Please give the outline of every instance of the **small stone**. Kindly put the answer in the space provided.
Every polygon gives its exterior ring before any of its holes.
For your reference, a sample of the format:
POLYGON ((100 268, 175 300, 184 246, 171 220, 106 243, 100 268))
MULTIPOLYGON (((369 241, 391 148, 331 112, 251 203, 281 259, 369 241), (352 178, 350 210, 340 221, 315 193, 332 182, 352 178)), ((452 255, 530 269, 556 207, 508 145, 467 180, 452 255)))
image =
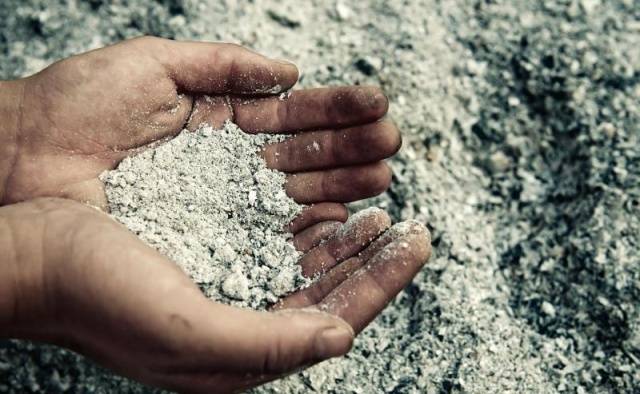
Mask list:
POLYGON ((426 159, 431 162, 437 163, 442 157, 443 156, 442 149, 436 146, 431 146, 428 150, 426 154, 426 159))
POLYGON ((234 299, 244 301, 242 300, 247 300, 250 296, 249 285, 249 281, 241 272, 235 272, 227 276, 227 277, 222 284, 221 291, 227 296, 234 299))
POLYGON ((511 165, 511 160, 504 152, 500 151, 496 151, 490 156, 489 161, 489 166, 492 172, 503 172, 507 170, 511 165))
POLYGON ((226 263, 230 263, 234 261, 234 260, 237 256, 236 252, 233 249, 228 243, 225 243, 225 244, 215 250, 215 257, 226 263))
POLYGON ((520 105, 520 101, 517 97, 513 96, 509 96, 508 101, 508 105, 511 107, 516 107, 520 105))
POLYGON ((281 26, 293 29, 300 27, 302 23, 300 19, 296 18, 293 13, 289 12, 284 12, 277 10, 271 9, 267 11, 267 15, 274 21, 281 25, 281 26))
POLYGON ((136 174, 133 172, 125 172, 124 175, 124 177, 129 184, 133 184, 136 182, 137 178, 136 174))
POLYGON ((582 8, 585 12, 587 14, 592 14, 600 4, 600 0, 581 0, 580 4, 581 4, 582 8))
POLYGON ((581 65, 580 62, 574 59, 571 63, 570 66, 570 70, 573 74, 577 74, 580 70, 581 65))
POLYGON ((362 57, 357 60, 354 64, 357 69, 367 76, 371 76, 376 74, 380 71, 383 66, 383 62, 380 58, 372 57, 362 57))
POLYGON ((484 63, 478 62, 472 59, 470 59, 465 63, 467 73, 471 75, 481 75, 485 73, 486 68, 486 64, 484 63))
POLYGON ((353 16, 353 10, 341 1, 338 1, 335 7, 335 14, 338 20, 343 21, 345 21, 349 19, 353 16))
POLYGON ((289 269, 283 269, 273 278, 270 284, 270 290, 277 296, 282 296, 287 294, 291 288, 295 287, 295 272, 289 269))
POLYGON ((614 137, 616 133, 616 129, 614 125, 612 123, 608 122, 603 122, 598 126, 598 130, 599 130, 609 138, 613 138, 614 137))
POLYGON ((555 266, 555 261, 552 259, 547 259, 541 264, 540 268, 539 268, 541 272, 552 272, 555 266))
POLYGON ((143 214, 146 219, 150 221, 154 221, 157 220, 158 216, 157 211, 153 210, 149 209, 151 210, 145 210, 143 214))
POLYGON ((255 190, 251 190, 248 194, 248 201, 250 206, 255 206, 255 204, 257 200, 257 193, 255 190))
POLYGON ((546 301, 544 301, 541 306, 541 309, 544 314, 550 317, 555 317, 556 313, 555 307, 550 303, 546 301))
POLYGON ((602 305, 605 307, 610 307, 611 305, 611 304, 607 298, 600 296, 598 298, 597 296, 597 301, 602 305))
POLYGON ((260 253, 261 261, 268 266, 274 268, 272 267, 277 267, 280 262, 278 258, 267 248, 263 248, 260 253))
POLYGON ((272 172, 268 169, 261 169, 255 173, 254 178, 259 185, 268 185, 270 181, 271 174, 269 173, 272 172))

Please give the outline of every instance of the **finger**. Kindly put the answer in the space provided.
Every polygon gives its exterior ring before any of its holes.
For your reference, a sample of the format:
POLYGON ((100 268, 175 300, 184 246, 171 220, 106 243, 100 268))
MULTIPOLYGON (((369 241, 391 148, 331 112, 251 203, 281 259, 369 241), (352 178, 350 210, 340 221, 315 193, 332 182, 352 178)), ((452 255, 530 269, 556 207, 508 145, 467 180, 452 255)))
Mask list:
POLYGON ((329 221, 316 224, 302 231, 294 236, 293 241, 294 246, 298 251, 305 252, 319 245, 322 241, 327 239, 334 235, 338 229, 342 226, 342 222, 334 221, 329 221))
POLYGON ((287 194, 297 202, 303 204, 319 202, 337 202, 346 203, 375 196, 383 192, 389 187, 392 177, 391 169, 383 161, 378 163, 321 171, 306 172, 288 175, 285 187, 287 194))
POLYGON ((365 125, 340 130, 318 131, 298 134, 281 142, 265 146, 262 154, 268 167, 285 172, 294 172, 316 170, 376 162, 389 157, 396 153, 401 145, 401 137, 397 128, 390 121, 383 121, 365 125))
POLYGON ((317 305, 319 309, 341 317, 350 324, 357 334, 381 312, 388 303, 408 284, 430 256, 431 251, 429 234, 426 232, 422 234, 409 234, 390 243, 377 254, 362 268, 343 282, 317 305))
MULTIPOLYGON (((319 311, 299 311, 295 313, 271 313, 246 310, 215 303, 208 300, 180 269, 119 224, 90 208, 76 204, 79 212, 73 221, 77 228, 77 238, 87 242, 75 242, 73 248, 67 248, 78 261, 93 261, 94 264, 71 264, 65 267, 65 276, 78 279, 77 285, 61 289, 61 298, 73 301, 64 303, 65 320, 61 327, 69 330, 75 342, 83 345, 76 348, 86 354, 99 355, 98 359, 125 375, 144 380, 148 377, 144 371, 155 371, 163 374, 220 371, 234 373, 279 374, 328 358, 344 354, 352 345, 353 335, 350 326, 340 319, 319 311), (98 283, 88 278, 109 278, 98 283), (96 250, 110 252, 96 254, 96 250), (137 360, 133 369, 131 360, 137 360), (153 277, 153 281, 140 280, 153 277)), ((58 210, 52 223, 67 224, 68 210, 58 210)), ((60 259, 67 261, 68 255, 60 255, 60 259)), ((55 228, 49 232, 55 236, 55 228)), ((74 237, 67 242, 77 241, 74 237)))
POLYGON ((189 353, 189 357, 183 357, 176 363, 154 368, 154 370, 167 374, 220 372, 254 374, 280 374, 333 357, 344 355, 350 348, 354 337, 351 327, 342 320, 332 315, 313 309, 308 310, 300 309, 275 312, 260 312, 213 303, 205 298, 199 307, 184 308, 180 313, 180 320, 188 324, 176 344, 181 346, 179 354, 189 353), (197 316, 191 311, 200 311, 197 316))
POLYGON ((337 264, 356 254, 366 247, 367 245, 390 226, 390 218, 385 212, 377 208, 368 208, 352 216, 334 236, 326 242, 309 251, 300 261, 303 275, 307 277, 313 277, 329 270, 337 264))
POLYGON ((343 204, 335 203, 322 202, 305 207, 301 213, 293 220, 289 226, 289 231, 294 234, 295 234, 315 224, 325 221, 334 221, 345 222, 348 217, 348 210, 343 204))
POLYGON ((224 94, 275 94, 289 89, 295 84, 298 78, 298 71, 296 66, 291 63, 268 58, 235 44, 195 42, 183 42, 151 37, 145 37, 137 40, 148 51, 162 63, 171 78, 181 90, 193 93, 224 94))
POLYGON ((235 98, 231 101, 235 117, 235 122, 244 130, 248 132, 275 132, 280 133, 304 130, 325 129, 358 125, 374 122, 386 114, 388 107, 388 100, 379 88, 373 87, 352 87, 343 87, 321 88, 294 91, 285 99, 274 97, 252 100, 248 100, 241 98, 235 98))
MULTIPOLYGON (((228 392, 251 387, 267 381, 272 380, 329 358, 344 355, 351 348, 354 336, 350 326, 339 318, 313 309, 306 310, 284 311, 274 313, 258 312, 209 303, 219 310, 208 310, 210 318, 221 322, 225 329, 207 333, 210 342, 215 335, 215 346, 207 346, 206 342, 201 343, 199 348, 191 350, 191 356, 186 363, 170 365, 160 369, 154 367, 154 375, 152 383, 181 392, 203 393, 208 392, 228 392)), ((203 335, 197 327, 192 335, 203 335)))
POLYGON ((286 297, 272 307, 275 310, 279 309, 308 307, 320 302, 332 291, 340 284, 359 269, 385 247, 398 238, 411 234, 419 235, 424 233, 425 229, 421 223, 412 220, 396 224, 369 245, 366 249, 356 256, 350 258, 336 266, 308 287, 302 289, 286 297))

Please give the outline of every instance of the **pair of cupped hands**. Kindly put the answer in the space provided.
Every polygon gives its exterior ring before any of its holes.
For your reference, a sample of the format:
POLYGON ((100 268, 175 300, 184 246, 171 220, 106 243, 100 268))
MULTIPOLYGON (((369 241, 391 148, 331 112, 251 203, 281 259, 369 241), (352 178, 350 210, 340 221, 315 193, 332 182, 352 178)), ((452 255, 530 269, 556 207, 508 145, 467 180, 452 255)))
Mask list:
POLYGON ((326 359, 347 353, 356 335, 406 286, 430 255, 429 231, 415 221, 391 227, 389 216, 380 210, 357 216, 349 229, 340 229, 349 214, 343 204, 379 194, 390 185, 391 171, 383 161, 398 150, 402 141, 396 126, 383 119, 389 104, 379 89, 368 87, 341 87, 288 91, 298 80, 298 71, 292 63, 269 59, 236 45, 171 41, 145 36, 57 62, 36 75, 18 81, 0 82, 0 202, 0 335, 48 342, 70 348, 121 374, 155 386, 185 392, 226 392, 247 389, 326 359), (219 304, 206 299, 195 284, 172 263, 106 215, 107 203, 99 175, 147 146, 173 136, 185 128, 194 130, 203 122, 218 126, 230 119, 248 133, 293 133, 291 138, 268 146, 261 153, 269 167, 287 173, 287 195, 308 206, 290 225, 295 247, 304 253, 300 262, 304 275, 316 278, 312 285, 284 298, 269 311, 252 311, 219 304), (315 142, 320 149, 306 149, 315 142))

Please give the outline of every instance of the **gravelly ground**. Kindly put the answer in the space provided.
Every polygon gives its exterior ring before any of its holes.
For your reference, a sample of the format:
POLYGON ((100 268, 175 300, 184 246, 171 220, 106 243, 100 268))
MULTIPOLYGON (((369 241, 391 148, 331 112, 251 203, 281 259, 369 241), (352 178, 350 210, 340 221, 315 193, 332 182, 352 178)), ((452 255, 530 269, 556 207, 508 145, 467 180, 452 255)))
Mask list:
MULTIPOLYGON (((380 84, 392 99, 391 115, 405 133, 405 147, 392 162, 395 183, 387 194, 370 202, 389 209, 396 219, 417 218, 432 227, 435 253, 428 266, 383 315, 360 337, 352 354, 263 388, 261 392, 292 392, 310 391, 344 393, 396 392, 632 392, 640 387, 640 145, 640 0, 477 1, 469 0, 317 1, 137 1, 6 0, 0 3, 0 78, 13 78, 33 72, 58 58, 143 33, 168 37, 239 42, 272 56, 293 59, 303 71, 301 85, 380 84)), ((0 391, 94 392, 143 391, 142 387, 114 377, 71 354, 21 342, 0 342, 0 391)))

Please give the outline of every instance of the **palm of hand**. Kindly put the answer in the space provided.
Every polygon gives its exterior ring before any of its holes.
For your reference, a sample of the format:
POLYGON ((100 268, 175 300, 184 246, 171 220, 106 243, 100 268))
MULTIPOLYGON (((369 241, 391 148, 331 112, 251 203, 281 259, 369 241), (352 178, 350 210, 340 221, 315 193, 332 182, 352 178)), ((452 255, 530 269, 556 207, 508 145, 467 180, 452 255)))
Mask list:
POLYGON ((390 183, 390 170, 379 161, 392 154, 400 147, 399 133, 390 122, 374 122, 386 113, 387 101, 378 90, 371 88, 339 88, 296 91, 286 101, 263 94, 291 87, 297 81, 297 71, 293 65, 270 60, 236 46, 219 44, 177 43, 158 39, 142 38, 64 60, 25 80, 17 158, 7 184, 5 204, 41 196, 66 197, 106 207, 103 186, 97 177, 101 172, 115 167, 120 160, 151 143, 176 134, 186 127, 192 130, 204 121, 217 127, 230 118, 248 132, 277 132, 290 133, 306 130, 311 132, 298 134, 289 141, 269 147, 264 153, 269 167, 293 173, 306 173, 290 182, 288 193, 301 203, 353 201, 379 193, 390 183), (317 153, 305 149, 311 141, 320 143, 317 153), (361 181, 354 188, 353 179, 361 181), (359 149, 365 143, 369 149, 359 149))
POLYGON ((307 276, 321 276, 312 286, 285 297, 274 307, 275 313, 256 312, 230 307, 207 300, 196 286, 171 262, 143 243, 134 235, 99 211, 67 200, 39 199, 32 202, 14 205, 4 218, 13 225, 14 233, 42 233, 42 245, 31 245, 27 251, 47 250, 38 270, 46 280, 46 285, 30 314, 23 314, 26 325, 36 312, 41 322, 28 333, 30 338, 49 341, 74 349, 123 374, 156 385, 181 391, 208 392, 225 392, 253 386, 278 377, 296 368, 345 353, 350 348, 354 333, 360 332, 406 284, 420 268, 430 253, 427 230, 416 222, 390 228, 389 217, 381 211, 360 215, 344 230, 329 238, 324 235, 295 240, 298 246, 305 253, 300 262, 307 276))

